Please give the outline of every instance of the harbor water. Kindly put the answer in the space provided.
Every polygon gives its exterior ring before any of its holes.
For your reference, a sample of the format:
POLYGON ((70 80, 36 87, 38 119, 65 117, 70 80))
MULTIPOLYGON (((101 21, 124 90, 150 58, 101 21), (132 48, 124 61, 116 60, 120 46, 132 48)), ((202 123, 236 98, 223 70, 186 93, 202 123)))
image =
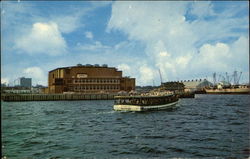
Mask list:
POLYGON ((157 111, 134 113, 136 112, 119 112, 113 111, 113 100, 57 101, 7 102, 1 102, 2 128, 2 156, 13 159, 18 158, 170 158, 174 157, 187 158, 203 158, 208 157, 213 158, 217 157, 226 158, 245 158, 249 157, 250 147, 249 131, 250 119, 250 95, 207 95, 195 95, 195 98, 188 98, 180 99, 176 109, 172 110, 157 111))

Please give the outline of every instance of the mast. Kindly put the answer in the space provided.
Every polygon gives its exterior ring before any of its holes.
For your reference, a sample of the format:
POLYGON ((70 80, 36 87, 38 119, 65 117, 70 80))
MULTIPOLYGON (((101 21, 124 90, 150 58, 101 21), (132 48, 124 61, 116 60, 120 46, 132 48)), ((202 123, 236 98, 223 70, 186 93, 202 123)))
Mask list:
POLYGON ((160 79, 161 81, 161 86, 163 82, 162 81, 162 77, 160 69, 159 70, 160 79))
POLYGON ((239 77, 237 80, 237 84, 239 84, 239 81, 241 77, 242 73, 241 71, 239 77))
POLYGON ((226 73, 226 78, 228 83, 230 83, 229 76, 227 72, 226 73))
POLYGON ((216 84, 216 73, 213 73, 213 81, 215 87, 216 84))
POLYGON ((234 85, 237 85, 237 71, 234 71, 233 76, 234 81, 234 85))

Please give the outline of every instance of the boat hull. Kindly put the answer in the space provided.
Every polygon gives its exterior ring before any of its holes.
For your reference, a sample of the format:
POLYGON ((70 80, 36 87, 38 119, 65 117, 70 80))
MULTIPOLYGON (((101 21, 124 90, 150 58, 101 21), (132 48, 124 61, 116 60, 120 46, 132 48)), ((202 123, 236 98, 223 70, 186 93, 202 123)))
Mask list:
POLYGON ((149 106, 133 105, 118 105, 120 104, 114 105, 113 109, 114 107, 114 110, 119 111, 139 111, 137 112, 143 111, 158 110, 170 109, 175 107, 178 102, 179 101, 176 101, 174 102, 161 105, 153 105, 149 106))
POLYGON ((250 94, 250 89, 248 88, 228 88, 226 89, 205 89, 206 93, 209 94, 250 94))

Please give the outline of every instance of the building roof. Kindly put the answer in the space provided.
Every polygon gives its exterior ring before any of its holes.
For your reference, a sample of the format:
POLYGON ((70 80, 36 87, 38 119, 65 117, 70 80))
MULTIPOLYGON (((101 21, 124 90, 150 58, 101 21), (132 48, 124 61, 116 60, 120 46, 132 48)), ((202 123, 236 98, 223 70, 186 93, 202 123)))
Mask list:
POLYGON ((75 66, 61 67, 54 69, 48 72, 56 71, 54 70, 61 69, 66 69, 77 68, 81 67, 88 68, 103 68, 116 69, 117 71, 117 68, 113 67, 108 67, 108 65, 106 64, 100 65, 96 64, 94 65, 88 64, 84 65, 80 64, 78 64, 75 66))
POLYGON ((207 86, 213 84, 205 79, 203 80, 198 80, 186 81, 182 82, 185 86, 187 88, 194 88, 207 86))

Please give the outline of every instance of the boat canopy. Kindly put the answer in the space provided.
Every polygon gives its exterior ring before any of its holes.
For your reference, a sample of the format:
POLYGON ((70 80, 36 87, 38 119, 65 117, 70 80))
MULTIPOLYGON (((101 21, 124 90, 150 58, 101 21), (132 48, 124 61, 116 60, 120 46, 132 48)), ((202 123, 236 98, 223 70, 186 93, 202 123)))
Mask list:
POLYGON ((115 96, 114 99, 145 99, 160 98, 164 98, 174 96, 173 94, 167 94, 169 95, 159 96, 115 96))

